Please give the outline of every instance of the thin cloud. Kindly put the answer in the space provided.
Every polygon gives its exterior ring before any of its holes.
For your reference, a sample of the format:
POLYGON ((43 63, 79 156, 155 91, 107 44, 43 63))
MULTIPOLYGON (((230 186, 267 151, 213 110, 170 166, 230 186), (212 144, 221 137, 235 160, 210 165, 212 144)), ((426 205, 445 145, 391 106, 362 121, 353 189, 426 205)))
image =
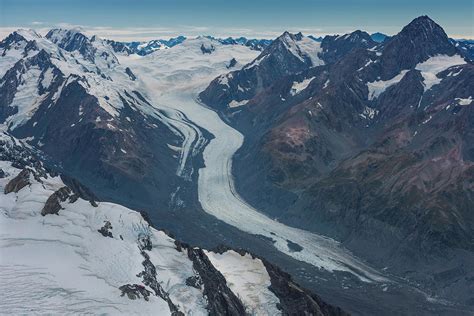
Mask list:
MULTIPOLYGON (((92 26, 73 24, 64 22, 55 24, 45 24, 45 22, 35 21, 25 28, 33 28, 40 34, 44 35, 52 28, 77 29, 89 36, 96 35, 102 38, 110 39, 118 41, 147 41, 155 39, 164 39, 183 35, 189 37, 193 37, 201 35, 211 35, 217 37, 238 37, 242 36, 250 38, 261 38, 272 39, 277 37, 285 31, 293 33, 301 32, 306 35, 320 36, 349 33, 357 29, 346 26, 338 28, 324 29, 326 28, 306 26, 286 28, 278 28, 264 27, 260 28, 216 27, 210 27, 187 25, 182 25, 171 28, 167 27, 126 27, 92 26)), ((17 29, 26 27, 19 27, 8 26, 0 28, 0 39, 4 38, 17 29)), ((474 36, 455 34, 450 37, 459 38, 472 39, 474 36)), ((375 30, 365 30, 370 33, 375 30)))

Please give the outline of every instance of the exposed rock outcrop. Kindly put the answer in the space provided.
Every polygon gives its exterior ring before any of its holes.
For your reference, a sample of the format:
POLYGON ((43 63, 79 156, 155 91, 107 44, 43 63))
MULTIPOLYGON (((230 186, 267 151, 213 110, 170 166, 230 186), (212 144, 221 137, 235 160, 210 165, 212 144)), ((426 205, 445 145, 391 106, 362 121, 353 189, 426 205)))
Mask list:
POLYGON ((148 301, 150 296, 151 292, 146 289, 143 285, 135 284, 127 284, 120 287, 119 288, 122 292, 121 296, 127 295, 128 298, 132 300, 138 299, 141 297, 143 297, 145 301, 148 301))
MULTIPOLYGON (((193 263, 194 270, 198 273, 203 287, 203 291, 208 300, 208 309, 210 315, 245 315, 245 308, 241 301, 229 288, 223 275, 217 270, 213 266, 202 249, 196 248, 186 247, 188 256, 193 263)), ((184 245, 179 243, 179 248, 184 245)))
POLYGON ((17 193, 20 190, 26 186, 31 184, 30 181, 30 177, 32 173, 33 172, 29 169, 25 168, 14 178, 5 186, 4 193, 7 194, 13 192, 17 193))
POLYGON ((113 238, 113 235, 111 231, 113 227, 109 221, 105 221, 104 224, 98 231, 100 233, 105 237, 108 237, 113 238))
POLYGON ((78 197, 72 193, 71 189, 65 186, 59 189, 50 196, 47 200, 40 214, 43 216, 50 214, 55 214, 57 215, 62 208, 61 203, 66 201, 68 198, 70 203, 72 203, 76 201, 78 197))
POLYGON ((325 303, 322 299, 301 287, 292 280, 291 276, 272 264, 265 260, 262 260, 269 274, 271 281, 270 289, 280 300, 279 308, 282 311, 283 315, 328 315, 341 316, 350 315, 341 309, 325 303))
POLYGON ((163 288, 156 278, 157 272, 155 266, 151 261, 149 255, 144 251, 140 251, 145 260, 142 263, 145 269, 136 276, 143 278, 143 283, 153 289, 155 295, 160 297, 166 301, 173 316, 184 316, 184 314, 179 311, 178 307, 174 304, 169 295, 163 288))

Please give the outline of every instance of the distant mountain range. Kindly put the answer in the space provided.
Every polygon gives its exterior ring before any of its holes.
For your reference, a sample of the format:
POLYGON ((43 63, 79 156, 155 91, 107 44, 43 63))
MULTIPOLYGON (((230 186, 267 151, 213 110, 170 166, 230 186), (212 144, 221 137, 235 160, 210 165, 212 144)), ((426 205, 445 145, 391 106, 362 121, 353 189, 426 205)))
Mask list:
MULTIPOLYGON (((178 36, 178 37, 165 40, 159 39, 146 42, 119 42, 108 40, 107 41, 114 49, 117 52, 125 52, 130 54, 147 55, 157 50, 170 48, 183 42, 187 38, 183 36, 178 36)), ((243 45, 258 51, 262 51, 272 43, 273 39, 248 39, 245 37, 231 38, 233 37, 221 38, 210 36, 204 36, 205 37, 217 41, 222 44, 227 45, 243 45)), ((472 40, 458 39, 450 39, 455 43, 464 51, 465 56, 473 60, 474 58, 474 44, 472 40)), ((374 42, 381 43, 390 38, 388 35, 378 32, 370 34, 370 37, 374 42)), ((332 36, 324 36, 317 37, 310 35, 307 37, 317 42, 322 42, 324 38, 332 36)))

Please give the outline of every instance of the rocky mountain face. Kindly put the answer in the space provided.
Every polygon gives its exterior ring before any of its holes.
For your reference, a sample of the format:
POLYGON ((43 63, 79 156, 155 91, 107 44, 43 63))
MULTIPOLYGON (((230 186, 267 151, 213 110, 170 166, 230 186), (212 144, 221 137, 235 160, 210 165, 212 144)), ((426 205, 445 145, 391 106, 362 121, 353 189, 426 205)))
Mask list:
POLYGON ((470 40, 455 40, 451 39, 451 41, 459 50, 461 54, 472 62, 474 61, 474 41, 470 40))
POLYGON ((458 53, 458 50, 452 45, 443 29, 432 20, 425 16, 423 16, 413 20, 411 23, 404 27, 400 33, 393 37, 384 45, 382 54, 380 60, 380 64, 383 71, 381 79, 386 79, 391 78, 402 70, 414 68, 419 63, 437 55, 443 55, 452 56, 458 53))
POLYGON ((286 32, 276 39, 251 63, 244 66, 241 70, 237 70, 221 76, 212 81, 207 89, 200 94, 201 100, 207 104, 212 104, 213 107, 221 109, 230 108, 235 108, 245 104, 260 92, 269 87, 275 80, 275 78, 298 73, 310 67, 321 65, 324 63, 317 55, 321 50, 321 44, 300 34, 291 34, 286 32))
POLYGON ((90 38, 73 30, 51 30, 45 38, 31 31, 17 31, 0 43, 2 77, 0 81, 0 123, 4 124, 12 135, 27 140, 29 144, 41 150, 48 158, 49 163, 88 184, 102 196, 121 196, 125 200, 149 201, 157 199, 166 205, 170 192, 169 181, 178 181, 174 171, 178 164, 174 152, 167 144, 178 145, 183 140, 163 123, 163 113, 153 109, 150 100, 132 87, 136 78, 131 70, 121 65, 108 43, 95 37, 90 38))
POLYGON ((318 55, 322 62, 317 64, 298 62, 298 50, 271 49, 278 39, 252 63, 242 69, 215 79, 200 96, 206 104, 219 110, 223 116, 246 136, 246 142, 234 160, 234 170, 238 190, 248 201, 287 223, 333 236, 357 253, 377 265, 432 289, 439 295, 462 304, 472 305, 472 271, 464 268, 474 263, 474 236, 473 135, 474 67, 457 46, 451 42, 442 28, 427 16, 414 19, 396 35, 376 44, 368 34, 359 31, 343 36, 326 37, 322 42, 318 55), (276 61, 270 68, 261 67, 249 74, 249 67, 258 63, 262 66, 266 60, 276 61), (237 105, 229 100, 244 101, 237 105), (250 94, 244 89, 250 84, 250 94))
POLYGON ((265 260, 242 250, 235 250, 225 247, 209 250, 189 246, 174 239, 167 233, 153 228, 144 215, 116 204, 98 201, 92 192, 74 179, 52 172, 45 167, 40 156, 24 142, 2 131, 0 138, 0 198, 2 211, 0 216, 2 265, 1 277, 15 278, 15 285, 4 281, 0 286, 5 293, 0 305, 3 312, 13 314, 25 312, 66 311, 72 313, 101 313, 183 315, 187 314, 240 315, 265 313, 278 314, 347 315, 343 310, 327 304, 318 297, 295 283, 290 276, 265 260))
POLYGON ((328 36, 324 37, 321 43, 322 52, 320 54, 321 58, 327 63, 334 63, 339 60, 352 50, 358 48, 364 48, 369 49, 376 46, 377 43, 374 41, 368 33, 358 30, 348 34, 342 35, 328 36))

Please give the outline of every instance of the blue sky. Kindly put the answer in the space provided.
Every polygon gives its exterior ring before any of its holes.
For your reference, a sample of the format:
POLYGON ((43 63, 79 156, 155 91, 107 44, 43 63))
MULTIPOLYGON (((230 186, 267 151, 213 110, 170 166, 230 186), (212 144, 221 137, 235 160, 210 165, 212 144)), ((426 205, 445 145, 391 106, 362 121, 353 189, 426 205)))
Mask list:
POLYGON ((86 0, 79 1, 66 0, 0 0, 0 36, 18 27, 34 28, 41 31, 57 26, 81 26, 85 31, 105 37, 122 40, 143 40, 160 37, 167 37, 183 34, 189 36, 207 34, 219 36, 238 35, 273 38, 285 30, 300 31, 307 34, 320 35, 350 32, 356 29, 361 29, 370 32, 380 31, 389 34, 395 34, 405 25, 417 16, 427 14, 442 26, 451 37, 474 38, 474 0, 441 1, 437 0, 399 0, 395 1, 371 0, 289 0, 285 1, 273 0, 242 0, 238 1, 212 0, 86 0))

